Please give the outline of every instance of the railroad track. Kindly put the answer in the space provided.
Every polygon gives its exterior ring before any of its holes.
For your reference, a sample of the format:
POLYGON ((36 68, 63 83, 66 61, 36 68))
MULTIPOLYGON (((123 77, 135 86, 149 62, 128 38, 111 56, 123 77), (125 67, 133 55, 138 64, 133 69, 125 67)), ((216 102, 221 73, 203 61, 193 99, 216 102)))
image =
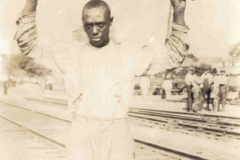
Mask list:
MULTIPOLYGON (((5 120, 22 128, 27 132, 29 132, 35 136, 45 140, 59 147, 56 148, 64 148, 66 143, 67 132, 70 126, 71 122, 66 119, 62 119, 58 117, 46 115, 45 113, 36 113, 32 110, 24 109, 17 106, 13 106, 4 104, 5 105, 1 104, 0 111, 0 117, 5 120)), ((196 159, 203 160, 207 160, 211 159, 203 156, 189 153, 169 147, 161 146, 162 145, 152 143, 147 141, 148 140, 135 139, 136 150, 135 155, 136 153, 136 160, 155 160, 159 159, 172 160, 191 160, 196 159)), ((59 158, 65 159, 62 154, 66 151, 62 150, 61 157, 59 158)), ((44 147, 42 147, 44 153, 44 147)), ((45 157, 44 160, 49 157, 45 157)), ((53 157, 51 160, 55 160, 53 157)), ((52 154, 55 156, 57 154, 52 154)), ((56 159, 60 157, 55 157, 56 159)), ((56 153, 58 152, 53 152, 56 153)))
POLYGON ((165 113, 180 115, 184 115, 196 117, 196 116, 209 118, 213 118, 217 120, 227 121, 230 122, 234 122, 240 124, 240 117, 236 117, 221 115, 208 114, 204 114, 192 112, 186 112, 172 111, 160 110, 148 109, 132 108, 131 109, 132 111, 136 110, 134 111, 148 112, 165 113))
POLYGON ((196 134, 199 136, 204 136, 209 138, 220 139, 226 140, 228 138, 232 138, 240 141, 240 118, 235 117, 227 117, 214 115, 194 114, 179 112, 175 112, 165 111, 153 110, 143 109, 131 108, 129 115, 131 119, 138 122, 151 127, 155 127, 174 131, 175 132, 180 132, 188 134, 196 134))
POLYGON ((5 146, 1 146, 0 160, 17 160, 21 159, 28 160, 66 160, 66 155, 65 148, 62 146, 57 144, 51 140, 50 140, 46 137, 30 129, 30 130, 24 127, 20 124, 5 117, 0 117, 0 135, 1 143, 5 146))

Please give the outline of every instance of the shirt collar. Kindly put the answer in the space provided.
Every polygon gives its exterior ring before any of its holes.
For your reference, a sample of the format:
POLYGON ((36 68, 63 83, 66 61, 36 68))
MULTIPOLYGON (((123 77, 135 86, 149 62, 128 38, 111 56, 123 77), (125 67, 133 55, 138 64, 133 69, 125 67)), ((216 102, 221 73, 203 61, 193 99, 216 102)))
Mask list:
POLYGON ((95 47, 90 44, 90 42, 87 43, 87 44, 91 49, 96 50, 104 50, 110 48, 112 48, 114 44, 112 44, 114 43, 110 40, 108 44, 106 46, 99 48, 95 47))

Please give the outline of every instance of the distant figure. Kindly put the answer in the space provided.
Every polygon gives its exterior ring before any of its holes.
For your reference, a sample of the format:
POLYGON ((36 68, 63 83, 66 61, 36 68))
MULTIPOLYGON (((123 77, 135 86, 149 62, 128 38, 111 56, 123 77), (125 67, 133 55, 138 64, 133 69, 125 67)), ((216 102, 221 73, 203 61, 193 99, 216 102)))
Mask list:
POLYGON ((52 75, 48 75, 47 78, 47 85, 46 86, 48 90, 52 91, 53 77, 52 75))
POLYGON ((225 106, 227 95, 228 82, 228 78, 225 74, 225 71, 226 70, 222 69, 218 79, 219 79, 219 89, 220 97, 220 101, 222 104, 222 110, 220 111, 225 111, 225 106))
POLYGON ((218 75, 217 76, 217 71, 215 67, 212 71, 212 77, 213 75, 212 80, 211 89, 211 93, 210 97, 211 95, 210 99, 211 97, 211 102, 213 107, 213 111, 217 110, 216 109, 215 105, 215 101, 217 101, 214 99, 218 97, 216 97, 216 93, 215 89, 216 91, 215 87, 216 89, 215 84, 216 82, 217 84, 216 79, 218 75))
POLYGON ((8 74, 6 70, 7 56, 4 54, 0 54, 0 82, 1 94, 5 95, 3 96, 7 95, 8 80, 9 78, 8 74))
POLYGON ((201 90, 202 90, 203 86, 203 82, 201 78, 201 74, 199 68, 196 68, 196 72, 194 73, 196 73, 193 80, 195 81, 192 82, 193 88, 192 88, 194 100, 193 107, 193 109, 195 112, 200 111, 203 109, 202 106, 203 102, 203 98, 201 90))
POLYGON ((192 83, 195 72, 195 68, 194 67, 190 67, 186 76, 185 75, 185 80, 187 91, 187 100, 186 107, 187 111, 191 111, 193 110, 192 108, 193 100, 192 83))
POLYGON ((0 73, 0 78, 1 92, 4 96, 7 95, 8 85, 8 75, 6 71, 2 71, 1 75, 0 73))
POLYGON ((199 69, 194 67, 190 67, 189 69, 189 73, 186 75, 185 80, 187 87, 187 96, 188 94, 187 103, 187 111, 192 111, 197 112, 202 110, 202 105, 203 97, 202 99, 201 89, 203 86, 201 78, 201 75, 199 69))
POLYGON ((147 99, 147 95, 149 94, 150 84, 150 80, 148 76, 142 76, 141 79, 140 85, 141 91, 143 98, 143 99, 147 99))
POLYGON ((164 89, 166 97, 164 98, 169 99, 171 99, 171 95, 172 85, 172 74, 170 73, 169 75, 168 73, 162 84, 162 88, 164 89))
POLYGON ((219 77, 220 73, 216 70, 216 74, 213 74, 213 79, 212 94, 213 102, 214 112, 220 111, 219 110, 219 102, 220 98, 219 87, 219 77))
POLYGON ((213 77, 211 73, 210 75, 208 68, 202 75, 201 78, 203 82, 202 94, 203 98, 203 103, 204 103, 206 95, 207 95, 207 102, 206 100, 207 105, 206 110, 210 111, 209 104, 210 104, 211 96, 211 84, 213 83, 212 79, 213 81, 213 77))

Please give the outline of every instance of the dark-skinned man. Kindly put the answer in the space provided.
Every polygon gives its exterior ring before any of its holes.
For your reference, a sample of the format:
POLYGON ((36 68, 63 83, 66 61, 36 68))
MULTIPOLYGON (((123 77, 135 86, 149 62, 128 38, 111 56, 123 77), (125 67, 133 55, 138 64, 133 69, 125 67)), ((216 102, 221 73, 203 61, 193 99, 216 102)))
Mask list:
MULTIPOLYGON (((73 67, 73 75, 75 75, 74 84, 77 80, 77 91, 73 99, 73 103, 72 112, 74 116, 71 128, 70 128, 67 147, 68 155, 70 160, 134 160, 134 148, 133 139, 129 130, 127 119, 128 105, 131 98, 133 85, 133 80, 135 76, 140 76, 147 71, 148 75, 179 67, 184 61, 187 52, 188 46, 183 42, 183 38, 189 29, 185 24, 184 13, 186 4, 186 0, 171 0, 174 11, 173 16, 172 32, 165 46, 158 45, 153 50, 148 47, 140 47, 140 49, 133 49, 133 46, 121 45, 114 44, 109 37, 110 28, 113 22, 111 15, 111 10, 106 2, 98 0, 92 0, 85 5, 82 12, 82 20, 84 28, 89 40, 89 42, 75 49, 72 49, 71 55, 75 56, 77 60, 73 67)), ((28 0, 23 11, 23 15, 19 20, 19 29, 16 35, 16 38, 22 51, 34 58, 34 47, 39 47, 34 43, 37 39, 35 17, 35 13, 37 5, 37 0, 28 0)))

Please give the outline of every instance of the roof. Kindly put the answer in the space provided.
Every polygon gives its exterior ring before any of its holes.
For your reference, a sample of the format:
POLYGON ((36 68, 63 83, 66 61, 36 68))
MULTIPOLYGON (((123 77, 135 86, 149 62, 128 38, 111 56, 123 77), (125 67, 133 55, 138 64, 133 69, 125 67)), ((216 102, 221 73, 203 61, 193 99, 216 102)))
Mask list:
POLYGON ((222 68, 224 67, 220 67, 216 69, 219 70, 224 69, 226 73, 226 74, 239 75, 240 75, 240 67, 226 67, 222 68))

